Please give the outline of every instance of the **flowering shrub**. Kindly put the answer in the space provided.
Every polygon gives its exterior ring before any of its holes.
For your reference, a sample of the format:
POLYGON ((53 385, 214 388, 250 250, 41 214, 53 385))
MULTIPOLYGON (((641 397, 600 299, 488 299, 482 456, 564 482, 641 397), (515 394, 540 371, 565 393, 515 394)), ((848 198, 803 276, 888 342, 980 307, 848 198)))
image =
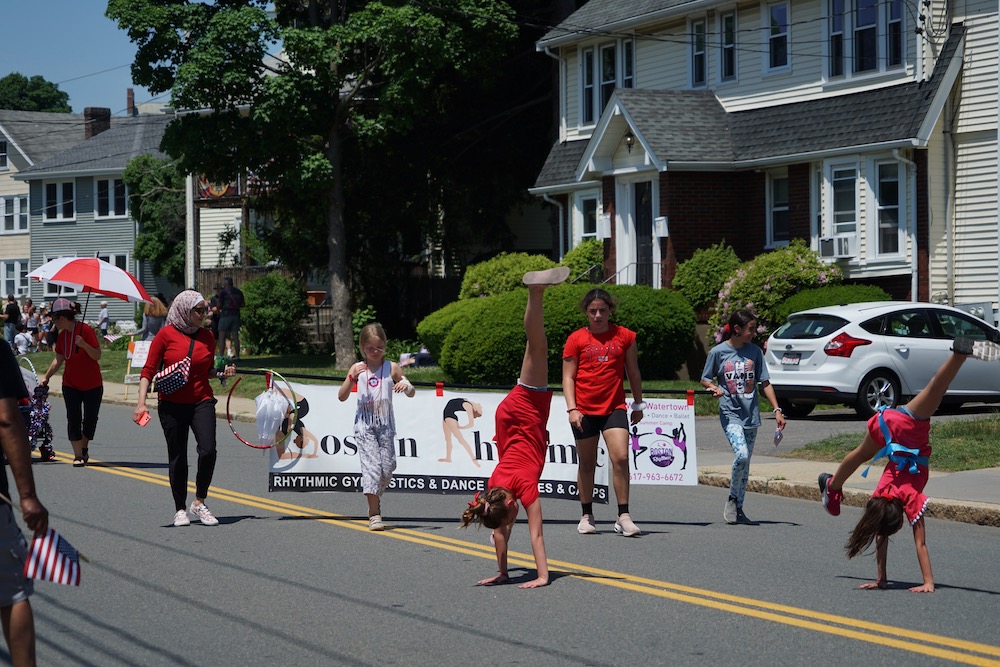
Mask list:
POLYGON ((686 297, 696 311, 709 307, 716 298, 726 280, 740 265, 740 260, 733 248, 720 241, 719 244, 696 250, 691 258, 679 264, 672 284, 673 288, 686 297))
POLYGON ((815 251, 811 250, 802 239, 795 239, 786 247, 764 253, 741 265, 727 280, 718 294, 715 311, 709 320, 709 331, 716 343, 721 342, 725 325, 734 311, 745 308, 754 312, 757 316, 759 337, 765 338, 784 321, 779 314, 779 306, 791 296, 804 289, 842 283, 843 275, 838 266, 825 264, 815 251))

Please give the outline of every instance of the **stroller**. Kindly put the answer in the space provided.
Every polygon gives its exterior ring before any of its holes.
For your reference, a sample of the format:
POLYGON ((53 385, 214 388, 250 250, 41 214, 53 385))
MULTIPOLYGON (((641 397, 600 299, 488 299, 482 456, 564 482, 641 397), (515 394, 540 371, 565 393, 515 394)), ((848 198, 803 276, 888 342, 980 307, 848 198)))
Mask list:
POLYGON ((21 366, 22 376, 30 395, 29 399, 22 400, 19 407, 28 432, 28 439, 32 449, 37 449, 40 455, 39 462, 52 462, 56 460, 52 445, 53 439, 53 431, 49 421, 51 407, 48 402, 48 387, 38 383, 34 367, 28 359, 22 358, 31 369, 21 366))

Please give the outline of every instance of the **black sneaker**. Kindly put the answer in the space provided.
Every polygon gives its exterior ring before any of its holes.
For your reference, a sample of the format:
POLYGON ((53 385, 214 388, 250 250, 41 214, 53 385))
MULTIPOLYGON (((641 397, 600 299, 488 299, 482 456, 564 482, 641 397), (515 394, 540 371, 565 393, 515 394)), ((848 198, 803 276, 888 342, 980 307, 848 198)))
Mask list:
POLYGON ((736 514, 736 519, 735 523, 739 525, 743 525, 756 526, 760 524, 751 520, 744 512, 742 508, 738 508, 736 514))

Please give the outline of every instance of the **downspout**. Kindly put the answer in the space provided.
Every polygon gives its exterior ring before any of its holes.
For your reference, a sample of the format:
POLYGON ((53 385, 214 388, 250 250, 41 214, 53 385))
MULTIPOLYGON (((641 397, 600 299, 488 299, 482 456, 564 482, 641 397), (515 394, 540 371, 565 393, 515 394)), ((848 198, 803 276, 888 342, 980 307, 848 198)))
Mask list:
POLYGON ((567 251, 566 246, 565 239, 569 232, 567 223, 567 233, 564 233, 563 224, 565 208, 561 202, 552 198, 547 194, 543 194, 542 197, 545 202, 555 206, 558 210, 558 225, 557 223, 558 232, 559 258, 562 259, 567 251))
MULTIPOLYGON (((913 214, 912 218, 913 224, 909 226, 912 252, 911 291, 911 301, 918 301, 918 289, 919 285, 918 274, 918 252, 916 210, 916 187, 908 188, 912 192, 911 199, 913 214)), ((910 167, 907 171, 913 174, 914 178, 912 180, 915 186, 916 168, 916 163, 901 155, 898 148, 892 150, 892 154, 894 159, 910 167)), ((911 182, 910 177, 906 181, 911 182)))

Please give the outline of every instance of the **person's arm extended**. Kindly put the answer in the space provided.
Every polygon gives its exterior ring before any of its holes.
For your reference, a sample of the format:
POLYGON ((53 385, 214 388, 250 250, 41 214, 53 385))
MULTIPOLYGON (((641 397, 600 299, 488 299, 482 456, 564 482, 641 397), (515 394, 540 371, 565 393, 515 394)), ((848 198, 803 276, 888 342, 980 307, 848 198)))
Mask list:
POLYGON ((777 398, 773 387, 768 380, 764 380, 761 384, 761 388, 766 397, 773 407, 776 421, 777 423, 777 428, 782 429, 786 426, 786 422, 783 411, 779 406, 777 398))
POLYGON ((31 458, 26 429, 15 398, 10 397, 0 399, 0 443, 7 460, 18 491, 20 507, 25 523, 30 530, 37 534, 45 531, 48 526, 48 512, 37 498, 31 467, 31 458))
POLYGON ((578 360, 574 357, 563 357, 562 385, 564 397, 566 401, 568 418, 571 425, 579 429, 582 421, 583 416, 577 407, 577 400, 575 384, 575 379, 578 368, 578 360))
POLYGON ((542 587, 549 584, 549 574, 543 536, 543 523, 540 499, 536 499, 533 503, 525 508, 528 521, 533 553, 536 565, 537 576, 535 580, 519 585, 523 589, 542 587))
POLYGON ((493 540, 495 548, 498 570, 498 574, 488 578, 478 581, 476 585, 490 585, 506 583, 509 579, 507 556, 508 556, 508 545, 512 524, 507 524, 499 527, 493 530, 493 540))
POLYGON ((40 384, 47 386, 50 379, 65 361, 65 357, 56 351, 55 356, 41 379, 39 380, 40 384))
POLYGON ((934 583, 928 549, 927 549, 925 537, 925 523, 922 517, 913 525, 913 536, 919 564, 921 571, 924 584, 908 589, 912 592, 934 592, 934 583))

